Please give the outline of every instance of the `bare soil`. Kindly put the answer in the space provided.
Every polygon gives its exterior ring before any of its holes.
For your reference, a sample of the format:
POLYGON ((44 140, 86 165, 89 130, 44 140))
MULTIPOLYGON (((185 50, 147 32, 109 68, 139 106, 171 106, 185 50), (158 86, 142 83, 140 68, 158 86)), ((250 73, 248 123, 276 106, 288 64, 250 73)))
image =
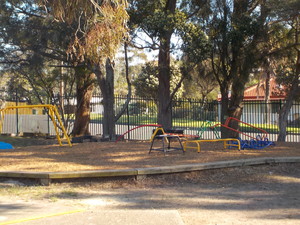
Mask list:
MULTIPOLYGON (((48 141, 45 145, 36 145, 24 147, 20 147, 10 150, 0 150, 0 171, 7 171, 66 171, 94 170, 105 169, 123 169, 147 167, 181 165, 195 163, 201 163, 217 161, 263 157, 285 157, 300 156, 300 143, 275 143, 277 144, 260 150, 250 149, 246 150, 228 149, 223 149, 222 143, 201 143, 201 152, 198 154, 196 149, 188 149, 183 155, 182 151, 173 151, 166 154, 160 151, 153 151, 149 154, 150 142, 127 142, 125 141, 116 143, 112 142, 87 142, 73 145, 72 147, 67 146, 59 146, 48 141)), ((32 138, 32 143, 39 144, 39 139, 32 138)), ((160 144, 158 141, 155 146, 159 148, 160 144)))
MULTIPOLYGON (((79 180, 62 183, 53 183, 47 187, 31 185, 16 187, 10 187, 0 181, 0 223, 25 218, 81 208, 87 210, 80 214, 81 218, 88 218, 104 211, 112 212, 116 221, 121 218, 117 217, 119 210, 130 215, 138 209, 141 214, 148 211, 155 212, 169 210, 177 212, 183 224, 190 225, 194 224, 225 225, 235 224, 290 225, 298 224, 300 219, 299 209, 300 203, 300 163, 282 164, 232 168, 146 177, 141 180, 135 180, 131 178, 79 180)), ((150 142, 88 142, 80 144, 76 144, 72 147, 65 146, 61 147, 48 141, 41 145, 32 145, 42 143, 39 139, 32 138, 30 147, 19 147, 12 150, 0 150, 0 171, 70 171, 104 169, 121 169, 141 167, 164 166, 263 157, 285 157, 300 156, 300 143, 277 143, 273 146, 260 150, 249 149, 239 151, 235 149, 223 149, 222 143, 207 143, 201 144, 201 153, 194 150, 189 150, 184 154, 180 151, 175 151, 165 154, 156 150, 149 154, 150 142)), ((57 224, 56 219, 63 221, 65 217, 53 217, 53 222, 47 219, 47 224, 57 224)), ((40 219, 23 224, 46 224, 45 220, 40 219)), ((75 213, 72 224, 82 224, 75 213)))

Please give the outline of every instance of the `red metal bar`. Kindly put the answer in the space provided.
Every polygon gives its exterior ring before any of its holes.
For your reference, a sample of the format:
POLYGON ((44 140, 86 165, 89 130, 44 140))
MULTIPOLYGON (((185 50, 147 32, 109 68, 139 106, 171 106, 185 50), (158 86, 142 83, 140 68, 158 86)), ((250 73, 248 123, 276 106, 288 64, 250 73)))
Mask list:
POLYGON ((268 133, 268 132, 260 128, 254 126, 248 123, 242 121, 236 118, 232 117, 228 117, 225 122, 224 125, 227 126, 229 125, 230 120, 234 120, 240 122, 238 123, 242 123, 246 125, 256 129, 260 131, 266 135, 263 137, 267 137, 268 133))
POLYGON ((143 127, 162 127, 162 125, 158 124, 148 124, 144 125, 141 125, 133 128, 125 132, 125 133, 118 137, 118 139, 114 142, 116 143, 123 137, 128 133, 136 129, 143 127))
POLYGON ((221 124, 217 124, 211 127, 212 128, 213 128, 217 126, 221 126, 231 130, 233 131, 241 134, 251 138, 256 139, 256 138, 246 134, 242 132, 232 128, 226 125, 221 124))

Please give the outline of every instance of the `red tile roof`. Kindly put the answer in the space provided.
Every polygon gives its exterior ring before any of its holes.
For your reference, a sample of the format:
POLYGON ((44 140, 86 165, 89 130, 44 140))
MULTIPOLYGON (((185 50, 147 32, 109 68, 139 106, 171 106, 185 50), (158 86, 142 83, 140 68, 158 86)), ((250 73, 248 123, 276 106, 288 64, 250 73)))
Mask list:
MULTIPOLYGON (((244 96, 244 100, 263 100, 265 99, 266 83, 264 82, 260 82, 260 83, 249 87, 245 89, 244 96)), ((270 100, 276 100, 285 99, 286 96, 285 89, 282 85, 278 85, 275 80, 275 78, 271 78, 270 81, 270 100)))
MULTIPOLYGON (((263 101, 265 98, 266 85, 265 81, 261 82, 259 84, 253 85, 245 89, 244 94, 244 100, 247 101, 263 101)), ((271 78, 270 81, 270 100, 281 100, 285 99, 286 95, 285 91, 285 87, 276 83, 275 78, 271 78)), ((222 100, 221 99, 221 95, 219 93, 218 97, 218 101, 222 100)), ((229 98, 231 96, 229 92, 229 98)))

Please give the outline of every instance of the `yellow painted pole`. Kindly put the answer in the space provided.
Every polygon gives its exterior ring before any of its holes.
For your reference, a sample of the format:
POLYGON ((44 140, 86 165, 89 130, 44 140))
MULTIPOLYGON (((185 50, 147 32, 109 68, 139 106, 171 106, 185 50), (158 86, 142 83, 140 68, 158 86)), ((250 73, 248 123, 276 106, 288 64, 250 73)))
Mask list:
POLYGON ((72 146, 70 139, 68 135, 64 126, 60 117, 56 106, 52 106, 54 112, 58 120, 63 132, 65 138, 66 138, 69 145, 70 146, 72 146))
POLYGON ((49 110, 49 116, 51 117, 56 133, 57 139, 59 143, 60 146, 62 146, 62 144, 59 133, 58 128, 55 121, 54 114, 52 107, 47 107, 49 110))
POLYGON ((165 135, 165 132, 163 128, 161 127, 157 128, 156 129, 152 135, 150 141, 151 143, 160 129, 161 130, 163 135, 164 133, 165 135))
POLYGON ((0 133, 2 133, 2 130, 4 122, 4 117, 5 109, 0 109, 1 120, 0 123, 0 133))
POLYGON ((58 128, 56 124, 55 117, 55 115, 62 129, 63 133, 66 138, 69 145, 70 146, 72 146, 70 139, 62 122, 59 115, 57 108, 55 106, 48 104, 44 104, 46 105, 29 105, 13 106, 9 106, 2 109, 0 109, 0 118, 1 116, 0 125, 0 133, 2 132, 4 121, 4 116, 7 110, 14 109, 36 108, 47 108, 49 111, 49 115, 53 123, 56 133, 57 139, 59 143, 60 146, 62 146, 62 142, 60 137, 58 128))

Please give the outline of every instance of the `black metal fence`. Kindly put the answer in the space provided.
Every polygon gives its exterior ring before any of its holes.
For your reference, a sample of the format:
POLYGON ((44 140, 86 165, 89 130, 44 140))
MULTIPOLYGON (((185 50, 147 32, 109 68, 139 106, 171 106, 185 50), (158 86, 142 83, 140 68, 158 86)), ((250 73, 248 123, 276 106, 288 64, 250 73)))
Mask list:
MULTIPOLYGON (((198 135, 205 139, 213 139, 220 136, 220 125, 221 105, 219 101, 205 102, 194 99, 180 99, 172 102, 172 128, 183 129, 185 134, 198 135)), ((130 130, 133 130, 124 136, 125 139, 144 140, 149 140, 155 127, 147 126, 142 125, 157 124, 157 101, 152 99, 132 97, 130 102, 124 113, 119 119, 116 124, 116 134, 121 135, 130 130)), ((268 134, 268 138, 273 141, 276 141, 279 132, 278 123, 278 113, 284 103, 283 101, 273 101, 269 103, 258 101, 248 101, 244 103, 243 115, 241 119, 244 123, 240 127, 241 136, 245 134, 245 138, 254 137, 262 133, 259 129, 267 130, 268 134)), ((40 113, 35 113, 40 116, 39 120, 30 118, 35 114, 32 111, 32 115, 19 115, 18 118, 14 115, 10 116, 10 122, 6 121, 4 126, 2 132, 12 133, 17 131, 11 128, 15 127, 20 132, 25 129, 24 126, 28 121, 35 124, 34 128, 38 127, 40 130, 43 126, 43 132, 54 133, 53 127, 49 124, 49 120, 40 113)), ((287 136, 286 141, 291 142, 300 142, 300 103, 294 103, 290 112, 288 119, 287 136)), ((101 96, 93 96, 91 103, 91 116, 90 131, 92 135, 102 135, 102 122, 103 108, 101 96)), ((74 97, 64 100, 64 113, 63 117, 69 117, 68 124, 70 130, 72 130, 72 123, 74 120, 74 110, 76 107, 76 102, 74 97)), ((126 100, 126 96, 115 96, 115 112, 118 113, 123 107, 126 100)), ((9 117, 5 117, 7 121, 9 117)))

